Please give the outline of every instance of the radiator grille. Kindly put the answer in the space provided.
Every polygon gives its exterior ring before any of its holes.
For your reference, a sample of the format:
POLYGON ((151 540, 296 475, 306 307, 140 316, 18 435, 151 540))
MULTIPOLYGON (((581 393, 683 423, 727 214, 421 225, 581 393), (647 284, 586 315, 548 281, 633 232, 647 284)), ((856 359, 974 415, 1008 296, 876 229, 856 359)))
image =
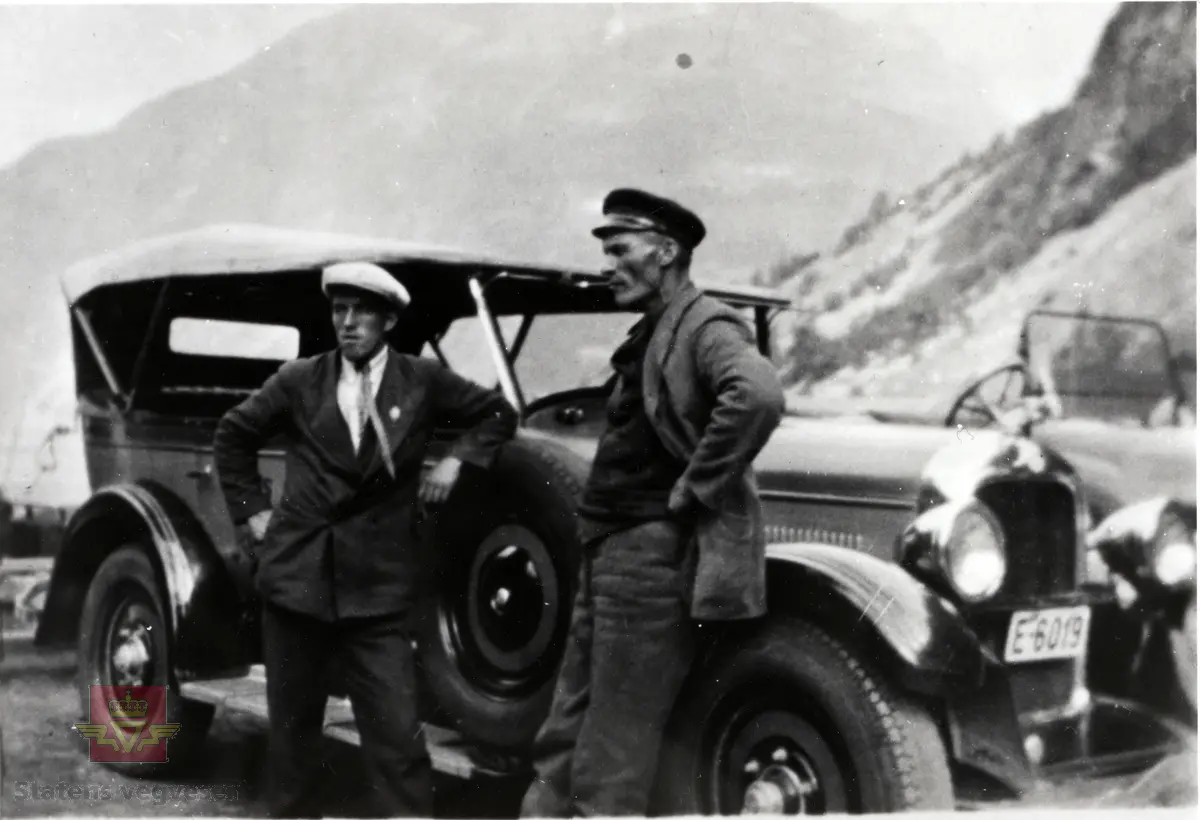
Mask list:
POLYGON ((1008 559, 1008 572, 997 599, 1026 600, 1049 594, 1067 592, 1075 588, 1076 536, 1075 498, 1070 489, 1060 484, 1023 481, 991 484, 978 490, 978 497, 994 512, 1005 531, 1008 559))

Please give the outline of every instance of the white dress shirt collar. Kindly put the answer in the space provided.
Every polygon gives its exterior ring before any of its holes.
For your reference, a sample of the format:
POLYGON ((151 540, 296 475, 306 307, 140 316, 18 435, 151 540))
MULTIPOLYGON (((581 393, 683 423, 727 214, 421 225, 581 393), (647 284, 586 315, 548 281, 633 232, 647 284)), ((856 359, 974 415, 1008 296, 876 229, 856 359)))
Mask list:
POLYGON ((385 344, 371 359, 361 374, 350 361, 341 355, 341 369, 337 385, 337 402, 342 415, 347 425, 355 452, 359 449, 362 431, 359 425, 359 402, 361 378, 365 377, 369 380, 372 397, 378 395, 386 362, 388 348, 385 344))
MULTIPOLYGON (((381 345, 379 350, 369 361, 365 369, 372 381, 376 382, 387 360, 388 345, 381 345)), ((351 381, 357 381, 359 369, 343 355, 341 359, 341 375, 344 380, 348 376, 351 381)))

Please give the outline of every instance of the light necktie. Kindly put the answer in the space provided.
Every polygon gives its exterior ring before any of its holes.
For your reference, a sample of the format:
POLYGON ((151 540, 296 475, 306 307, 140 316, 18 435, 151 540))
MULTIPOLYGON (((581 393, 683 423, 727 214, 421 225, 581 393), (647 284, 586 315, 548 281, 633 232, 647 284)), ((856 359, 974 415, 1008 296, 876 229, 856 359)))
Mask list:
POLYGON ((359 433, 359 443, 361 448, 369 423, 374 429, 380 453, 390 476, 395 479, 395 470, 386 433, 375 402, 371 385, 369 365, 358 369, 359 382, 358 411, 359 433))
POLYGON ((374 401, 369 374, 369 365, 364 365, 356 369, 359 382, 359 387, 357 405, 358 435, 359 448, 361 447, 367 427, 370 421, 369 405, 374 401))

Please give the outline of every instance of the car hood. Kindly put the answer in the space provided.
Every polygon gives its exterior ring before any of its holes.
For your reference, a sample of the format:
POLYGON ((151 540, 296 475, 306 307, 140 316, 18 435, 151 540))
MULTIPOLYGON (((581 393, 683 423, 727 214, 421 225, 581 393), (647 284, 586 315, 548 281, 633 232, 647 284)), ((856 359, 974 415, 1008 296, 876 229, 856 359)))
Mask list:
POLYGON ((1158 496, 1166 496, 1194 505, 1196 500, 1196 451, 1194 430, 1182 428, 1127 428, 1085 419, 1065 419, 1046 423, 1035 429, 1034 438, 1058 452, 1072 464, 1085 484, 1094 513, 1106 515, 1123 505, 1158 496))
MULTIPOLYGON (((755 461, 760 490, 827 498, 851 497, 857 500, 912 504, 916 500, 924 467, 938 449, 957 440, 955 432, 941 427, 883 423, 865 417, 809 418, 785 417, 755 461)), ((593 460, 598 442, 596 436, 584 433, 549 435, 540 431, 526 430, 524 436, 552 439, 589 463, 593 460)))
POLYGON ((957 441, 956 434, 966 441, 968 433, 959 434, 945 428, 883 423, 866 418, 819 419, 786 417, 755 462, 761 489, 779 492, 795 493, 816 497, 852 497, 860 501, 915 503, 924 467, 938 450, 957 441))
MULTIPOLYGON (((981 432, 957 431, 936 425, 881 421, 876 417, 865 415, 836 417, 785 417, 755 462, 760 488, 773 494, 793 495, 814 500, 854 499, 859 503, 878 503, 890 506, 915 504, 925 469, 935 452, 950 445, 968 445, 981 432)), ((1128 503, 1163 495, 1194 504, 1197 487, 1194 431, 1175 428, 1126 429, 1084 420, 1059 420, 1035 428, 1034 440, 1064 458, 1082 478, 1093 514, 1103 516, 1128 503)), ((589 463, 594 458, 597 441, 592 435, 553 436, 589 463)))

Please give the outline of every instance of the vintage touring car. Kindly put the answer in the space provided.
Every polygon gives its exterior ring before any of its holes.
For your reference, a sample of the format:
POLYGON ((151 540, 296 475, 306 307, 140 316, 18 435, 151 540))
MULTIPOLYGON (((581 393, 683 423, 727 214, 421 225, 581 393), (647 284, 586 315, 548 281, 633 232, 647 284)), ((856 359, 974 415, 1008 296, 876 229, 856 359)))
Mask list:
MULTIPOLYGON (((601 428, 608 353, 636 318, 617 309, 601 275, 390 241, 241 226, 220 226, 148 241, 71 268, 62 280, 72 322, 78 396, 93 496, 72 518, 55 567, 38 641, 78 644, 81 683, 155 683, 173 686, 172 708, 185 729, 171 742, 174 761, 201 742, 215 703, 231 707, 260 697, 259 638, 249 571, 213 473, 212 438, 217 419, 289 358, 320 353, 336 343, 318 281, 322 265, 362 258, 380 264, 405 284, 415 300, 388 341, 402 352, 433 357, 477 380, 496 385, 521 412, 522 430, 489 471, 465 471, 452 496, 430 514, 430 558, 438 568, 417 639, 431 737, 456 739, 468 762, 439 747, 434 764, 520 775, 552 689, 580 559, 573 507, 601 428)), ((1112 604, 1112 587, 1088 583, 1088 505, 1084 485, 1067 458, 1017 429, 957 429, 856 418, 787 418, 756 462, 769 528, 770 615, 715 632, 677 702, 657 774, 656 810, 668 813, 897 811, 1023 791, 1039 780, 1146 768, 1187 740, 1187 732, 1139 705, 1090 692, 1086 672, 1094 608, 1112 604)), ((1194 574, 1194 505, 1181 530, 1173 503, 1132 509, 1110 526, 1102 554, 1148 594, 1188 587, 1194 574), (1167 551, 1192 559, 1184 574, 1156 559, 1167 551)), ((740 310, 769 352, 771 321, 788 304, 770 291, 710 286, 707 290, 740 310)), ((284 459, 271 445, 262 452, 261 469, 278 496, 284 459)), ((329 733, 352 739, 353 728, 330 717, 329 733)))
POLYGON ((1173 356, 1166 331, 1149 318, 1039 308, 1024 317, 1012 360, 989 369, 949 394, 928 396, 900 411, 893 400, 875 396, 859 402, 859 410, 874 420, 924 425, 942 425, 966 431, 999 425, 1013 428, 1063 455, 1080 476, 1092 529, 1088 537, 1087 584, 1114 587, 1115 600, 1093 606, 1093 630, 1099 650, 1089 654, 1088 679, 1090 689, 1135 697, 1192 725, 1196 723, 1196 700, 1194 551, 1186 545, 1195 529, 1196 485, 1195 413, 1195 361, 1189 353, 1173 356), (1175 545, 1145 554, 1136 552, 1150 543, 1175 545), (1160 566, 1154 574, 1146 570, 1156 561, 1160 566), (1156 574, 1173 582, 1158 585, 1156 574), (1131 527, 1141 535, 1130 540, 1131 527))

